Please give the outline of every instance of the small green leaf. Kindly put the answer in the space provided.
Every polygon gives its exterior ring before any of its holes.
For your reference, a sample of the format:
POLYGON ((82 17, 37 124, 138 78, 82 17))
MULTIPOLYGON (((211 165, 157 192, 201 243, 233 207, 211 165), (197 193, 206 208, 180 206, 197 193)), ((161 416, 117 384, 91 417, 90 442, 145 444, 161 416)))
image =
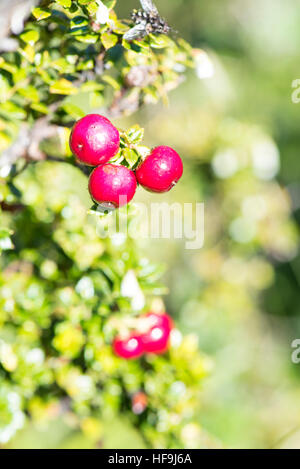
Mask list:
POLYGON ((0 239, 6 238, 7 237, 12 234, 12 232, 6 228, 0 228, 0 239))
POLYGON ((72 4, 72 0, 56 0, 56 2, 62 6, 64 8, 70 8, 72 4))
POLYGON ((94 61, 91 59, 87 59, 89 60, 84 60, 78 64, 77 70, 93 70, 94 66, 94 61))
POLYGON ((20 37, 24 42, 31 45, 32 46, 38 41, 39 37, 39 32, 35 30, 29 30, 31 31, 27 31, 21 34, 20 37))
POLYGON ((81 85, 80 91, 85 92, 95 91, 99 91, 103 90, 104 87, 103 84, 98 83, 94 81, 89 81, 81 85))
POLYGON ((96 13, 98 9, 98 5, 97 1, 92 1, 88 4, 87 8, 91 16, 95 14, 96 13))
POLYGON ((19 49, 20 54, 25 58, 31 63, 35 62, 34 61, 35 53, 35 51, 32 45, 31 44, 27 44, 24 49, 19 49))
POLYGON ((117 80, 112 77, 108 75, 105 75, 101 77, 101 79, 113 87, 114 89, 118 91, 121 87, 117 80))
POLYGON ((37 7, 38 8, 34 8, 32 11, 33 16, 39 21, 43 19, 48 18, 50 15, 51 17, 51 12, 49 10, 37 7))
POLYGON ((70 23, 70 28, 73 29, 79 28, 83 28, 87 27, 89 23, 88 22, 87 18, 86 18, 83 16, 77 16, 73 18, 72 19, 70 23))
POLYGON ((7 78, 0 74, 0 102, 7 101, 5 100, 9 99, 9 93, 10 89, 11 89, 7 78))
POLYGON ((138 160, 139 158, 139 157, 138 153, 133 149, 127 148, 125 148, 122 153, 125 159, 132 168, 138 160))
POLYGON ((1 56, 0 58, 0 68, 7 71, 8 72, 12 74, 15 74, 18 70, 17 66, 14 65, 4 61, 4 60, 1 56))
POLYGON ((179 38, 177 42, 178 42, 178 44, 183 50, 189 54, 191 53, 192 49, 192 47, 188 42, 181 38, 179 38))
POLYGON ((36 104, 39 100, 39 94, 36 88, 35 87, 30 85, 24 88, 20 88, 18 91, 18 93, 27 99, 33 102, 36 102, 36 104))
POLYGON ((133 126, 126 132, 126 134, 127 138, 130 143, 139 143, 143 140, 144 134, 144 129, 142 128, 137 124, 133 126))
POLYGON ((87 34, 85 35, 78 35, 74 36, 75 39, 80 42, 89 44, 93 44, 97 42, 99 38, 100 37, 96 34, 87 34))
POLYGON ((74 65, 69 63, 65 58, 62 57, 52 62, 52 64, 53 68, 57 70, 61 73, 65 74, 69 73, 73 73, 75 69, 74 65))
POLYGON ((102 34, 101 35, 101 41, 105 49, 109 49, 117 44, 118 40, 118 36, 112 33, 104 33, 102 34))
POLYGON ((155 35, 151 34, 147 37, 149 37, 149 42, 151 47, 154 48, 159 49, 164 48, 170 46, 170 43, 171 41, 169 37, 165 35, 155 35))
POLYGON ((135 41, 129 42, 123 39, 122 40, 122 44, 124 48, 130 51, 134 52, 138 54, 142 54, 147 56, 151 56, 152 52, 150 47, 149 44, 144 41, 135 41))
POLYGON ((0 114, 10 118, 11 119, 22 119, 26 117, 26 111, 21 107, 10 101, 1 104, 0 110, 0 114))
POLYGON ((71 103, 65 103, 61 106, 64 110, 64 111, 72 117, 76 119, 81 119, 79 118, 84 117, 85 113, 82 109, 75 105, 71 103))
MULTIPOLYGON (((0 131, 0 152, 1 152, 10 146, 12 142, 10 137, 6 134, 5 133, 0 131)), ((3 186, 0 185, 0 200, 4 200, 2 198, 2 192, 3 186)))
POLYGON ((55 94, 70 95, 75 94, 79 91, 78 90, 71 82, 63 78, 61 79, 56 81, 51 85, 50 89, 50 93, 55 94))
POLYGON ((127 30, 128 32, 128 26, 124 24, 119 21, 114 21, 113 28, 114 31, 120 34, 124 34, 127 30))
POLYGON ((13 232, 5 228, 1 228, 3 229, 0 229, 0 253, 2 249, 3 250, 13 249, 14 247, 12 242, 10 238, 10 236, 12 233, 13 232))
POLYGON ((43 114, 48 114, 48 110, 47 106, 41 103, 34 103, 29 107, 34 110, 43 114))

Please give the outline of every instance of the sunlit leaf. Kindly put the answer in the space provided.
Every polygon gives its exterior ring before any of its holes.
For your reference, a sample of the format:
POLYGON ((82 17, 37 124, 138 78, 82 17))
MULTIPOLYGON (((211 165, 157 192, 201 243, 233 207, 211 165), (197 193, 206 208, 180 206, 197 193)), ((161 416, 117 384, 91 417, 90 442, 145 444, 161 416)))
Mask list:
POLYGON ((70 8, 72 4, 72 0, 56 0, 56 2, 65 8, 70 8))
POLYGON ((122 152, 123 155, 126 161, 129 163, 130 167, 133 167, 138 160, 139 159, 139 155, 138 154, 134 149, 124 148, 122 152))
POLYGON ((63 78, 59 80, 58 80, 51 85, 50 90, 49 88, 50 93, 55 94, 70 95, 75 94, 79 91, 78 90, 71 82, 63 78))
POLYGON ((99 40, 99 36, 96 34, 87 34, 83 35, 78 35, 74 36, 75 39, 80 42, 88 44, 94 44, 99 40))
POLYGON ((51 16, 51 12, 49 10, 38 7, 37 7, 32 10, 32 12, 33 16, 39 21, 43 19, 45 19, 51 16))
POLYGON ((39 32, 36 30, 28 30, 30 31, 26 31, 20 35, 20 37, 24 42, 28 44, 33 45, 38 41, 39 37, 39 32))
POLYGON ((130 143, 138 143, 142 141, 144 136, 144 129, 140 127, 140 126, 136 124, 137 125, 132 126, 126 133, 127 138, 130 143))
POLYGON ((106 50, 107 49, 108 49, 114 46, 115 46, 118 41, 118 36, 112 33, 104 33, 102 34, 101 35, 101 41, 106 50))

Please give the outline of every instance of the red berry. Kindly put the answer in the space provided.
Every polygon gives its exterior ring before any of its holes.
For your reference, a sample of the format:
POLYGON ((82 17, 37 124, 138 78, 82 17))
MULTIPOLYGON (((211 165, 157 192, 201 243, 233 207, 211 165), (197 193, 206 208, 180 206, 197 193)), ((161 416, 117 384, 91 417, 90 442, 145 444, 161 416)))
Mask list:
POLYGON ((149 312, 144 316, 149 319, 150 323, 150 328, 156 327, 160 327, 161 326, 171 331, 173 329, 174 325, 172 318, 167 314, 166 313, 160 314, 152 312, 149 312))
POLYGON ((131 170, 121 165, 105 164, 94 169, 89 178, 89 191, 94 201, 109 208, 114 207, 119 207, 125 205, 131 201, 135 193, 137 186, 135 175, 131 170))
POLYGON ((144 353, 144 348, 141 339, 140 335, 131 335, 126 339, 122 339, 118 337, 114 339, 113 345, 113 349, 116 355, 122 358, 127 359, 132 359, 140 357, 144 353))
POLYGON ((175 150, 167 146, 158 146, 146 158, 136 170, 136 177, 139 183, 146 189, 153 192, 168 192, 179 180, 183 173, 183 166, 181 158, 175 150))
POLYGON ((132 396, 132 411, 137 415, 138 415, 144 412, 146 408, 148 403, 148 399, 146 394, 144 392, 140 391, 139 391, 132 396))
POLYGON ((144 351, 150 353, 154 353, 158 354, 166 352, 168 348, 169 340, 170 333, 173 327, 173 322, 171 318, 166 314, 162 314, 148 313, 147 317, 153 320, 153 324, 150 328, 149 331, 141 336, 143 347, 144 345, 144 351))
POLYGON ((71 150, 77 157, 80 161, 88 165, 95 166, 105 163, 115 156, 118 153, 120 144, 120 136, 118 131, 106 117, 96 114, 90 114, 79 120, 74 126, 70 138, 70 146, 71 150))

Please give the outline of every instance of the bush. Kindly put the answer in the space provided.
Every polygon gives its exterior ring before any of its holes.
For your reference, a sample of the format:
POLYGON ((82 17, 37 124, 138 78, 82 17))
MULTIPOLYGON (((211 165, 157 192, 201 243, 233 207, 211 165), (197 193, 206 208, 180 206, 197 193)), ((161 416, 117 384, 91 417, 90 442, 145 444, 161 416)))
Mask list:
MULTIPOLYGON (((91 0, 57 0, 42 2, 34 8, 22 31, 12 36, 14 44, 0 57, 0 189, 1 211, 0 244, 1 251, 0 300, 0 443, 7 443, 28 418, 40 423, 63 415, 96 442, 102 439, 103 421, 124 415, 139 429, 147 445, 154 447, 183 447, 200 446, 203 435, 193 419, 198 400, 199 383, 208 371, 210 363, 198 350, 193 336, 183 336, 177 329, 173 330, 169 352, 163 355, 147 355, 137 360, 123 360, 112 352, 112 340, 130 318, 134 318, 148 310, 161 311, 165 308, 159 296, 165 291, 159 281, 161 267, 152 264, 139 253, 133 239, 101 239, 97 233, 98 219, 94 211, 89 211, 86 172, 76 161, 70 152, 68 144, 70 129, 76 120, 94 109, 111 118, 132 114, 144 104, 167 100, 167 93, 181 83, 185 69, 194 66, 195 51, 183 40, 149 33, 143 40, 128 42, 122 39, 131 22, 117 19, 114 0, 99 2, 91 0), (133 284, 142 300, 137 306, 132 296, 133 284)), ((123 134, 123 145, 117 161, 133 168, 145 149, 141 144, 143 130, 137 124, 123 134)), ((110 223, 105 217, 101 224, 110 223)))

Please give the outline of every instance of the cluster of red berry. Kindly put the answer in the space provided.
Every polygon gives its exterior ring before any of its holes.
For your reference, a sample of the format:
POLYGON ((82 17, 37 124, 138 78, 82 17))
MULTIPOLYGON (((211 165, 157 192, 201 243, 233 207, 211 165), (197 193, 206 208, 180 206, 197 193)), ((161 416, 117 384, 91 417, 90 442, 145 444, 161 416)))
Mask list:
POLYGON ((97 203, 108 208, 115 208, 125 205, 131 201, 136 191, 137 182, 150 192, 167 192, 178 182, 182 175, 183 171, 182 161, 178 153, 168 146, 158 146, 140 163, 135 172, 125 166, 116 164, 107 163, 117 155, 120 149, 120 135, 118 130, 106 117, 96 114, 89 114, 75 124, 70 137, 70 149, 82 163, 96 167, 91 174, 89 180, 89 189, 92 199, 97 203))
POLYGON ((169 342, 170 334, 173 328, 173 322, 170 316, 166 314, 159 314, 150 312, 143 316, 145 320, 147 329, 142 332, 137 330, 127 335, 125 338, 118 336, 114 339, 113 348, 116 355, 126 359, 133 359, 138 358, 144 354, 147 353, 161 354, 167 351, 169 342))

